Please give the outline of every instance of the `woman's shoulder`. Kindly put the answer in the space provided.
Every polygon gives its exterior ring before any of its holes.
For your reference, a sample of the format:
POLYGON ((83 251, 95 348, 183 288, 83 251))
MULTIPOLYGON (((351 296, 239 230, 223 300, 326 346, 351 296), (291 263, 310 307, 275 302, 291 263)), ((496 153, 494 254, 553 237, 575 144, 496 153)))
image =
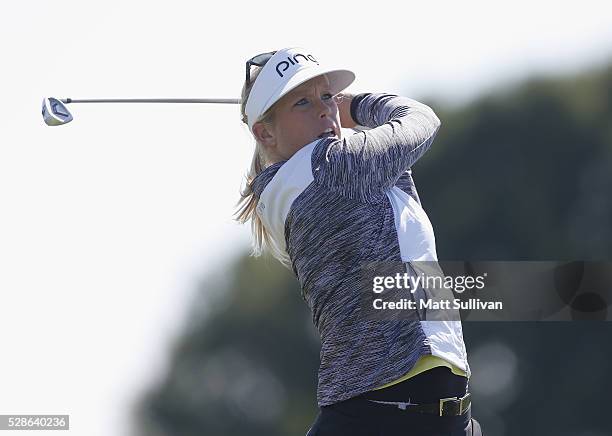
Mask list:
POLYGON ((262 192, 268 184, 274 177, 278 171, 286 161, 279 161, 268 166, 255 177, 251 183, 251 187, 254 193, 258 197, 260 197, 262 192))

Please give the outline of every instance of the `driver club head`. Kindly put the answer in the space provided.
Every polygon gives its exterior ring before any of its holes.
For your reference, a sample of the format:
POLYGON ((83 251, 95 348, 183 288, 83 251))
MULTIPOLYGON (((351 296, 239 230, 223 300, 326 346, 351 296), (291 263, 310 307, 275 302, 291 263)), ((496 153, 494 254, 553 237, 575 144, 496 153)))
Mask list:
POLYGON ((43 99, 42 110, 43 119, 47 125, 52 126, 63 125, 68 123, 74 119, 71 114, 68 110, 63 102, 56 98, 50 97, 43 99))

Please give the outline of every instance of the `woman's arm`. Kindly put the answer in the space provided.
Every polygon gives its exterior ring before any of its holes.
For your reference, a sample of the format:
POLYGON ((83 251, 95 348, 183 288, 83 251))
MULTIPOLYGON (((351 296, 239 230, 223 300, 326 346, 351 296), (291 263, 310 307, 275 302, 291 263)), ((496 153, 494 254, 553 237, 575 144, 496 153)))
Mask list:
POLYGON ((350 103, 344 100, 340 102, 341 123, 354 123, 371 129, 338 140, 321 142, 313 152, 313 165, 316 180, 348 197, 366 201, 392 187, 403 173, 413 165, 428 149, 439 129, 441 122, 429 107, 413 99, 385 93, 366 93, 351 96, 350 103))

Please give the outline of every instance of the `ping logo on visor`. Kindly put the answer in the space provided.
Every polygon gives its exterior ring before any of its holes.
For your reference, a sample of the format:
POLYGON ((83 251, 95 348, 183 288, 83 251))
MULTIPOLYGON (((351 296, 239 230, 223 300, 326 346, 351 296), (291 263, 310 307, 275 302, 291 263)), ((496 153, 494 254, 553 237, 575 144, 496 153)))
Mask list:
POLYGON ((313 62, 319 65, 319 63, 312 54, 305 55, 301 53, 297 53, 291 57, 286 57, 287 61, 284 60, 277 63, 275 69, 278 74, 281 78, 285 76, 282 74, 289 69, 291 65, 295 65, 296 63, 300 64, 299 57, 303 58, 303 62, 313 62))

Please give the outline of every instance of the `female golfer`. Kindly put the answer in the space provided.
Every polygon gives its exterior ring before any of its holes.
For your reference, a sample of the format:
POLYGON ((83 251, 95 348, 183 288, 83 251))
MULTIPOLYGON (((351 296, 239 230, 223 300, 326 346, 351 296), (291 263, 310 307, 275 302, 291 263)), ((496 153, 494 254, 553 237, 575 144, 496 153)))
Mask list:
POLYGON ((441 123, 431 108, 410 98, 384 93, 340 94, 356 78, 352 71, 324 66, 309 50, 294 47, 257 55, 246 62, 246 79, 242 93, 242 118, 255 139, 255 151, 238 206, 237 221, 252 223, 255 256, 267 249, 296 275, 322 341, 317 396, 320 411, 307 436, 480 435, 479 426, 471 417, 468 381, 470 374, 460 321, 431 321, 418 318, 381 321, 364 318, 363 301, 373 293, 361 280, 362 267, 369 262, 400 262, 409 272, 415 261, 437 261, 433 228, 419 201, 410 168, 429 149, 441 123))

